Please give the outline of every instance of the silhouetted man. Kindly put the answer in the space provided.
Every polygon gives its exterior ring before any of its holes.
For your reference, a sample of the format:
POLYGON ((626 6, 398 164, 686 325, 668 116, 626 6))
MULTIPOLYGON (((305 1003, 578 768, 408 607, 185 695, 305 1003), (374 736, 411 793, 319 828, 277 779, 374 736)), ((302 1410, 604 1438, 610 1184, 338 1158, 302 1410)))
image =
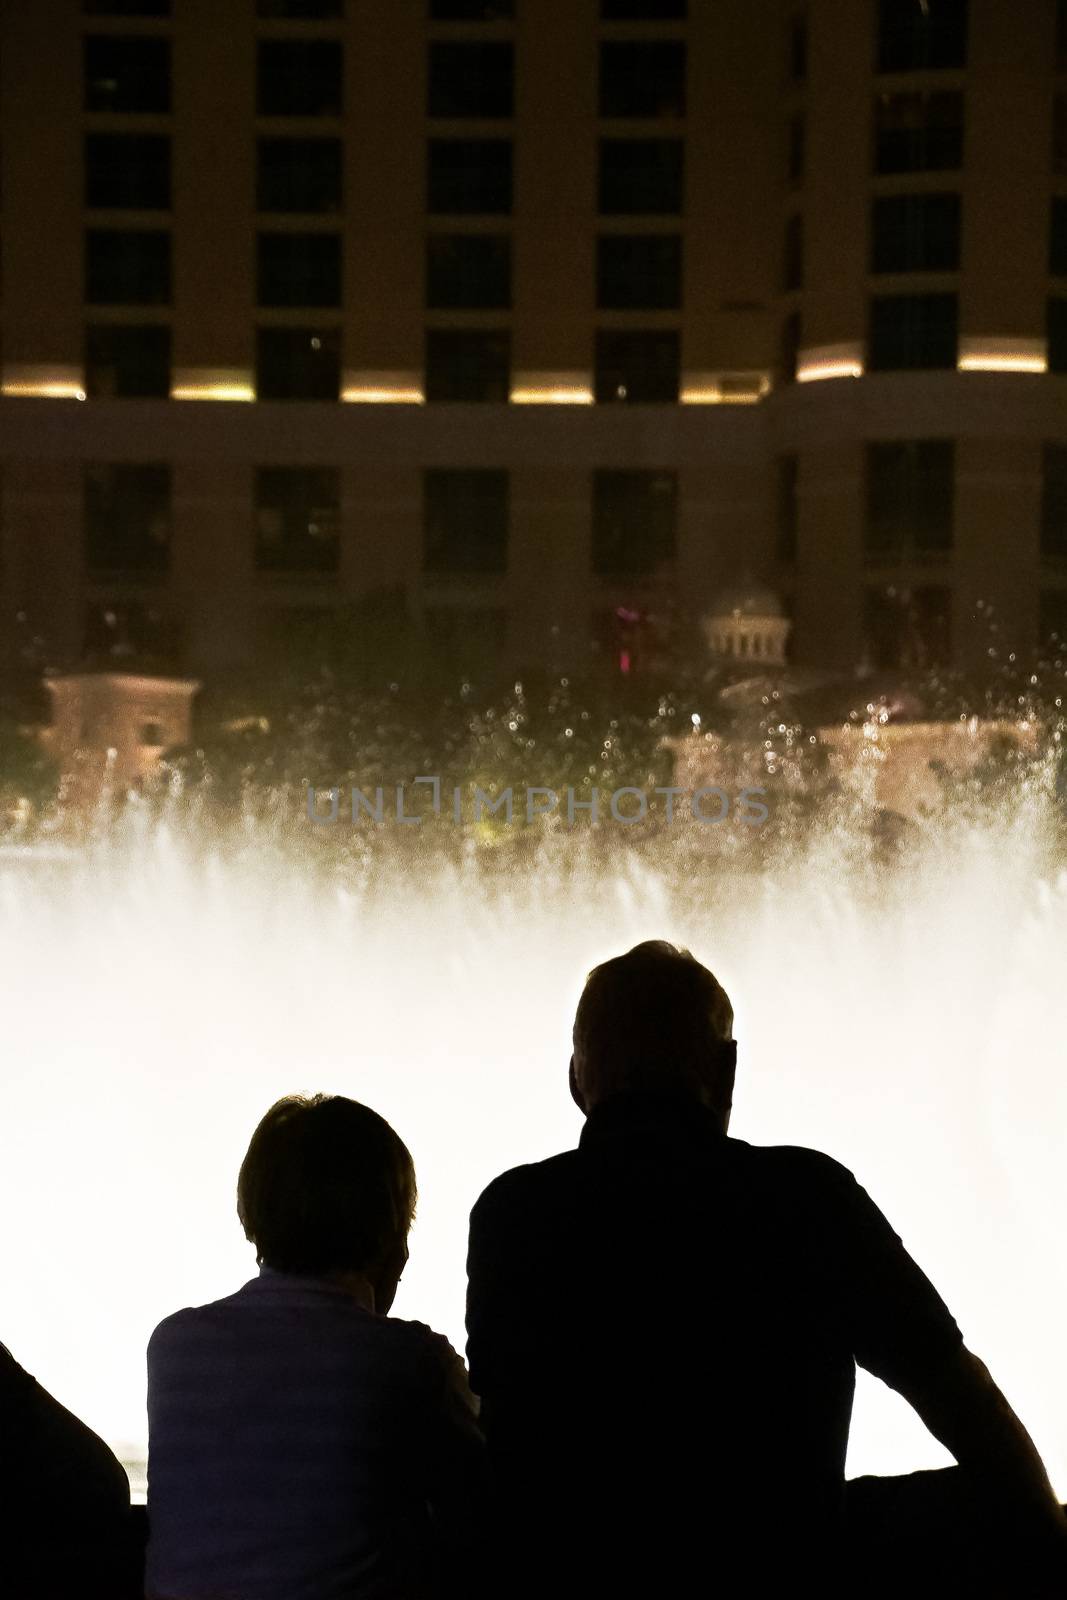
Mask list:
POLYGON ((1051 1551, 1065 1537, 1062 1519, 1035 1447, 980 1362, 967 1351, 948 1309, 851 1173, 825 1155, 799 1147, 758 1148, 727 1136, 736 1059, 731 1002, 713 976, 685 951, 650 942, 597 968, 588 979, 575 1019, 570 1091, 587 1118, 578 1149, 502 1175, 481 1196, 470 1219, 468 1358, 502 1492, 508 1581, 530 1596, 566 1587, 592 1596, 787 1595, 804 1581, 827 1593, 865 1594, 863 1573, 840 1574, 844 1471, 856 1361, 905 1395, 998 1513, 1016 1512, 1034 1550, 1051 1551))

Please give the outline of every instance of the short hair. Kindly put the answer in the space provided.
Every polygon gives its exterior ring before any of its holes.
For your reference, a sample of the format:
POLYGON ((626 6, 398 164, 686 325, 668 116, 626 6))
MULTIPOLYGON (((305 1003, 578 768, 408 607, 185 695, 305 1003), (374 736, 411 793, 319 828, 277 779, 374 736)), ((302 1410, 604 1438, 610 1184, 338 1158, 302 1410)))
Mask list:
POLYGON ((407 1147, 386 1120, 366 1106, 342 1096, 319 1094, 283 1097, 268 1110, 254 1132, 238 1176, 237 1213, 261 1265, 298 1275, 319 1276, 342 1270, 366 1270, 379 1264, 389 1250, 405 1239, 413 1219, 417 1195, 414 1166, 407 1147))
POLYGON ((663 941, 648 941, 595 968, 588 976, 575 1016, 573 1035, 576 1081, 589 1105, 614 1094, 640 1092, 680 1092, 698 1094, 708 1085, 708 1048, 731 1037, 733 1013, 729 998, 714 976, 688 950, 663 941))

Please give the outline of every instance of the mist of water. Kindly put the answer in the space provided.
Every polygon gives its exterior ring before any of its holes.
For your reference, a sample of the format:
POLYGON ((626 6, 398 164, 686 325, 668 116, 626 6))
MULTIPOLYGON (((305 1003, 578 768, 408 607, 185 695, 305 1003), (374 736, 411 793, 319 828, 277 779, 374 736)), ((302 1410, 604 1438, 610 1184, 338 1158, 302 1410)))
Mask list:
MULTIPOLYGON (((415 1154, 422 1199, 396 1311, 435 1324, 462 1347, 466 1215, 482 1186, 500 1170, 574 1144, 580 1121, 565 1091, 570 1019, 587 968, 646 936, 677 938, 713 967, 734 999, 741 1053, 732 1133, 757 1144, 809 1143, 846 1163, 881 1205, 1023 1417, 1067 1497, 1067 1269, 1062 1244, 1067 1192, 1063 971, 1067 970, 1067 876, 1049 862, 1040 807, 1021 807, 989 822, 926 829, 881 866, 830 831, 751 871, 744 854, 680 860, 666 845, 624 851, 617 832, 588 837, 561 865, 547 858, 489 881, 475 866, 380 864, 357 878, 308 870, 306 822, 219 839, 207 825, 152 824, 79 849, 73 860, 0 865, 0 940, 5 1046, 0 1173, 2 1339, 41 1382, 113 1443, 144 1448, 144 1348, 154 1323, 175 1308, 230 1292, 256 1270, 234 1214, 235 1175, 253 1125, 282 1092, 333 1090, 370 1102, 394 1123, 415 1154)), ((849 1471, 905 1471, 947 1459, 900 1400, 870 1379, 858 1391, 849 1471)))

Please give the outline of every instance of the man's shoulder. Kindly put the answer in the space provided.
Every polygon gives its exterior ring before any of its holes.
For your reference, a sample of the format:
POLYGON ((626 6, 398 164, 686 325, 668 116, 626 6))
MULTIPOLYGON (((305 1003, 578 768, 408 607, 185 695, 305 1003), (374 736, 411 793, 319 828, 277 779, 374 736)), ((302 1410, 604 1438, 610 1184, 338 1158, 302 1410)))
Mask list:
POLYGON ((577 1172, 580 1157, 578 1149, 558 1153, 538 1161, 520 1165, 505 1171, 492 1180, 481 1193, 473 1208, 476 1215, 523 1205, 534 1194, 540 1195, 565 1187, 577 1172))
POLYGON ((227 1296, 199 1305, 183 1307, 166 1316, 157 1324, 150 1337, 148 1348, 151 1353, 173 1343, 181 1341, 209 1327, 217 1326, 230 1309, 238 1307, 246 1296, 250 1284, 244 1284, 242 1288, 227 1296))

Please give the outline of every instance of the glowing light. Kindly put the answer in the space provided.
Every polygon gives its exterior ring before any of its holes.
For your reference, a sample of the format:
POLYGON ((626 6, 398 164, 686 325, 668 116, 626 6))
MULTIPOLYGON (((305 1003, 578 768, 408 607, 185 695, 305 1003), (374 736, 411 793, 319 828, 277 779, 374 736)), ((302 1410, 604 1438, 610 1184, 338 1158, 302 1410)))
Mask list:
POLYGON ((595 397, 588 375, 580 371, 519 371, 515 375, 510 394, 511 404, 581 405, 594 403, 595 397))
POLYGON ((680 397, 682 404, 703 405, 757 405, 771 390, 770 376, 764 372, 723 373, 697 374, 683 385, 680 397))
POLYGON ((995 338, 965 338, 961 342, 958 366, 959 371, 974 371, 1044 373, 1048 370, 1047 345, 1045 339, 995 338))
POLYGON ((797 381, 801 383, 864 376, 864 365, 861 346, 857 343, 845 343, 812 348, 801 353, 798 360, 797 381))
POLYGON ((0 392, 7 397, 57 399, 84 401, 86 396, 81 368, 75 367, 52 367, 33 364, 14 364, 5 368, 0 386, 0 392))
POLYGON ((409 370, 361 370, 345 371, 341 392, 341 400, 346 403, 422 405, 425 401, 425 393, 419 374, 409 370))
POLYGON ((230 402, 252 402, 257 398, 251 372, 244 369, 187 368, 177 370, 171 390, 171 399, 183 401, 230 402))

